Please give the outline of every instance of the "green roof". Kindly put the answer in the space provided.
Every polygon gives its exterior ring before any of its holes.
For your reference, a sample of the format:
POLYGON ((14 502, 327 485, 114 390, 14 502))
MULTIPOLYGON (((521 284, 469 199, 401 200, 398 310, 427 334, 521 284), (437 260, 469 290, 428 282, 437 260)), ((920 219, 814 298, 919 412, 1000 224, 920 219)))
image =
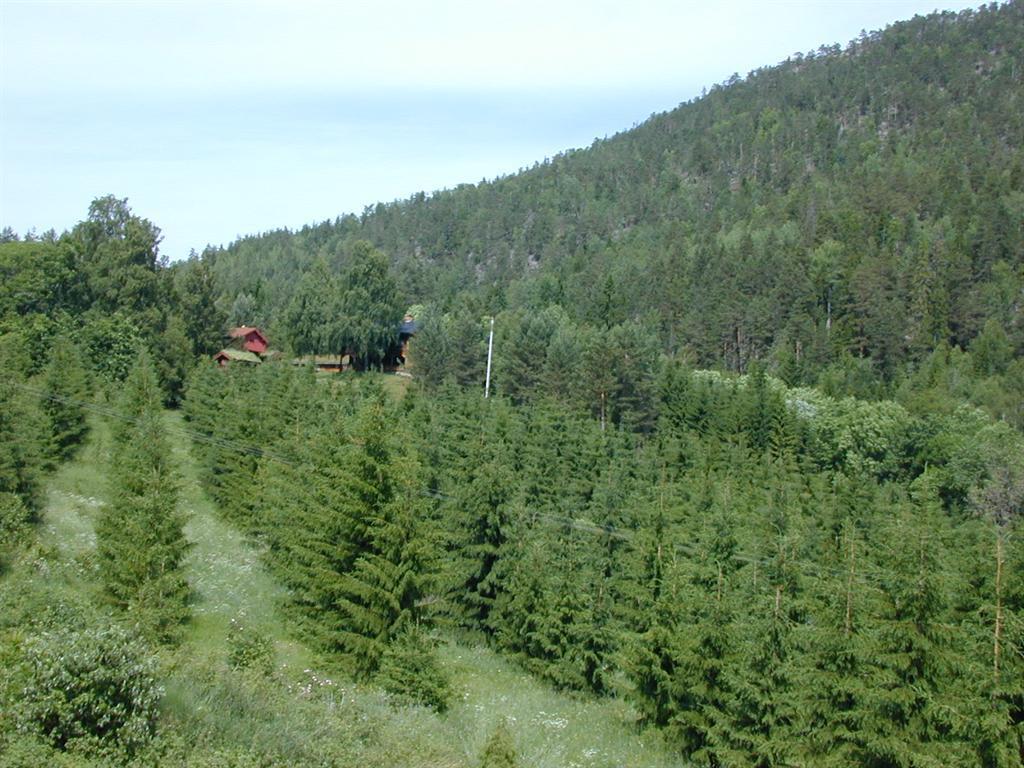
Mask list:
POLYGON ((217 358, 222 355, 233 361, 244 362, 258 364, 262 362, 260 357, 253 352, 233 349, 224 349, 213 357, 217 358))

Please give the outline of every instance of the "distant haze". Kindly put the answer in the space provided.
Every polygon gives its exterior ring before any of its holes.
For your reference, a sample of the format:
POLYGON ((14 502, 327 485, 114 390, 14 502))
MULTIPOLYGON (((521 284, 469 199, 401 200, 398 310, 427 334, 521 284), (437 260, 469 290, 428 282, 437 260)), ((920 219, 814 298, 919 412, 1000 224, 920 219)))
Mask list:
MULTIPOLYGON (((154 221, 164 232, 163 253, 173 259, 244 234, 320 221, 375 204, 508 173, 621 130, 700 94, 702 88, 828 43, 844 44, 861 33, 936 8, 931 2, 593 2, 345 2, 329 3, 53 2, 0 0, 0 226, 61 230, 84 218, 90 200, 106 193, 128 198, 135 212, 154 221)), ((946 4, 951 11, 973 6, 963 2, 946 4)))

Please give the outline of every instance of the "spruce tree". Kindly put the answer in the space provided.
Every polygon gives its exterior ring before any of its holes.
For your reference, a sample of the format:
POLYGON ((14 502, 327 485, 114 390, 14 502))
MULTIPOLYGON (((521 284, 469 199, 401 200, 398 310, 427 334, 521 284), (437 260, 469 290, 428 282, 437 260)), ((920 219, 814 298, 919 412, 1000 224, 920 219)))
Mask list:
POLYGON ((970 721, 967 737, 973 745, 980 765, 993 768, 1015 765, 1024 753, 1024 733, 1019 726, 1024 709, 1024 667, 1020 650, 1024 632, 1021 621, 1024 593, 1020 568, 1020 547, 1014 536, 1024 513, 1024 468, 1007 462, 1001 462, 991 468, 987 482, 973 494, 973 505, 979 518, 984 549, 978 561, 986 563, 982 594, 978 596, 979 609, 976 613, 985 619, 973 627, 974 650, 970 655, 967 676, 973 694, 970 721))
POLYGON ((655 585, 657 589, 655 599, 648 611, 647 626, 644 632, 635 636, 627 645, 627 673, 635 687, 635 699, 643 721, 648 724, 674 730, 680 711, 680 700, 683 694, 678 667, 680 652, 679 646, 684 637, 685 607, 683 601, 683 579, 680 564, 672 557, 660 572, 655 585))
POLYGON ((279 444, 280 462, 266 461, 260 474, 262 489, 259 499, 259 516, 266 528, 275 571, 290 588, 306 628, 323 648, 346 656, 358 676, 366 678, 375 672, 390 641, 425 618, 425 604, 432 602, 433 550, 430 536, 423 530, 427 501, 419 492, 419 472, 414 460, 403 452, 395 436, 393 415, 377 393, 362 405, 352 425, 343 408, 336 408, 335 420, 325 428, 295 426, 289 439, 279 444))
POLYGON ((727 671, 736 661, 735 651, 740 638, 736 637, 733 623, 738 612, 734 583, 739 565, 735 532, 738 519, 731 514, 729 485, 724 483, 720 494, 704 520, 693 556, 684 569, 687 580, 684 597, 686 630, 680 639, 676 660, 679 682, 678 710, 673 719, 672 731, 684 754, 701 764, 714 764, 716 757, 713 729, 717 714, 725 708, 729 695, 727 671))
POLYGON ((511 528, 511 504, 515 486, 510 457, 501 443, 485 440, 477 455, 479 466, 474 468, 466 483, 459 488, 456 499, 458 517, 455 522, 459 527, 457 545, 453 555, 457 560, 459 572, 453 585, 454 595, 464 607, 462 613, 468 626, 477 630, 486 627, 493 604, 504 587, 496 575, 496 567, 511 528))
POLYGON ((865 704, 867 696, 865 676, 872 657, 864 629, 870 609, 865 571, 866 544, 854 520, 846 520, 837 539, 835 558, 826 558, 815 582, 819 607, 808 643, 800 715, 802 730, 808 735, 799 743, 800 753, 809 764, 836 767, 859 764, 865 727, 870 727, 865 704))
POLYGON ((947 530, 930 478, 926 474, 915 482, 915 499, 894 498, 890 519, 881 527, 873 554, 881 571, 879 575, 880 597, 879 611, 872 617, 866 631, 871 663, 865 672, 864 725, 861 733, 860 760, 868 764, 921 765, 966 764, 970 761, 964 742, 954 734, 960 729, 956 714, 962 685, 949 631, 950 585, 945 537, 947 530))
POLYGON ((189 547, 184 535, 184 516, 177 507, 179 480, 171 458, 158 405, 160 399, 146 401, 156 377, 150 369, 131 374, 122 403, 126 413, 146 402, 151 404, 121 429, 111 457, 111 499, 102 511, 96 525, 98 561, 104 593, 111 603, 128 613, 130 619, 139 622, 146 634, 161 641, 174 641, 188 617, 189 587, 181 565, 189 547))
POLYGON ((117 418, 111 423, 111 431, 115 444, 122 444, 128 439, 135 427, 139 425, 145 416, 158 412, 163 404, 163 395, 150 354, 143 348, 138 348, 136 357, 120 392, 115 398, 117 418))
POLYGON ((4 374, 9 378, 0 377, 0 493, 9 493, 18 496, 27 507, 35 513, 41 505, 41 482, 49 440, 47 420, 38 405, 36 398, 16 374, 8 369, 4 374))
POLYGON ((551 616, 552 595, 547 583, 551 575, 547 554, 547 548, 537 533, 529 528, 524 514, 520 512, 516 516, 513 532, 500 558, 499 576, 504 587, 489 616, 488 624, 494 634, 498 647, 523 658, 541 660, 545 658, 546 644, 543 638, 545 627, 551 616))
POLYGON ((42 375, 41 384, 45 392, 41 404, 50 426, 50 453, 58 461, 67 460, 84 439, 88 430, 84 400, 88 397, 88 384, 85 370, 77 348, 64 337, 59 337, 51 348, 49 361, 42 375))
POLYGON ((786 502, 771 498, 774 489, 768 486, 754 502, 764 510, 756 528, 765 547, 762 557, 752 564, 750 578, 743 598, 749 605, 743 641, 726 675, 728 694, 723 709, 715 713, 712 731, 713 750, 724 763, 761 768, 790 765, 795 754, 795 728, 798 722, 798 669, 799 652, 794 635, 794 625, 800 618, 800 576, 797 558, 798 524, 786 502))

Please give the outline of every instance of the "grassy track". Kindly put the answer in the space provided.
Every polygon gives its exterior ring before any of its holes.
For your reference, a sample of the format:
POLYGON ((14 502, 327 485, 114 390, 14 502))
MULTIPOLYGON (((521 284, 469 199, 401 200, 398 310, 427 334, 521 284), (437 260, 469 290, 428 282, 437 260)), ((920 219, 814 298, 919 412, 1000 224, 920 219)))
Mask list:
POLYGON ((187 640, 201 654, 211 654, 223 649, 229 624, 232 619, 238 619, 272 640, 279 659, 286 664, 303 668, 311 663, 311 655, 303 646, 289 637, 280 617, 279 607, 285 598, 284 591, 261 566, 259 553, 245 537, 216 514, 214 506, 199 483, 198 470, 192 458, 181 413, 166 413, 168 432, 173 453, 182 478, 180 504, 188 516, 185 532, 192 545, 186 564, 195 597, 193 608, 193 624, 187 640))

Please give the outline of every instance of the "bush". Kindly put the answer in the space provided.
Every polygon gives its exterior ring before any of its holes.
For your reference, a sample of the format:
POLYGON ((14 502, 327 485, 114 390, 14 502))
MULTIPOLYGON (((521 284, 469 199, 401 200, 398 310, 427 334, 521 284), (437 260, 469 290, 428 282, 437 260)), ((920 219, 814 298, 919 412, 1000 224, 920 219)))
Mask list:
POLYGON ((26 641, 24 648, 26 683, 18 714, 19 728, 38 732, 57 749, 107 753, 113 751, 130 755, 151 738, 162 692, 155 679, 155 667, 146 647, 126 630, 113 626, 108 628, 44 633, 26 641))
POLYGON ((265 635, 243 624, 240 618, 233 618, 230 623, 227 636, 228 664, 234 670, 249 669, 267 676, 273 672, 274 662, 274 652, 272 643, 265 635))
POLYGON ((442 712, 446 710, 450 699, 450 684, 448 676, 440 663, 428 637, 418 631, 410 631, 402 635, 386 649, 382 657, 377 682, 398 702, 410 704, 421 704, 442 712))
POLYGON ((11 733, 0 736, 0 768, 38 768, 43 765, 49 768, 89 768, 96 763, 78 756, 74 756, 54 750, 51 745, 44 742, 35 734, 17 734, 11 733))
POLYGON ((516 768, 518 764, 517 755, 512 737, 505 722, 501 721, 488 740, 481 758, 481 768, 516 768))
POLYGON ((4 561, 27 539, 32 518, 31 510, 27 507, 20 497, 12 493, 0 492, 0 573, 5 569, 4 561))

